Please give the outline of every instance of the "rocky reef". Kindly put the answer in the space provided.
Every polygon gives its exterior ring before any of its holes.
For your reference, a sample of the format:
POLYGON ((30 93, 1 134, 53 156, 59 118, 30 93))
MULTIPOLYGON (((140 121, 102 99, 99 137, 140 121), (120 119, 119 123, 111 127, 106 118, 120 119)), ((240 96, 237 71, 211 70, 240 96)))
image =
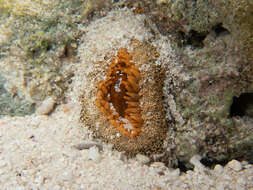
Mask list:
POLYGON ((18 107, 21 103, 24 107, 24 114, 31 114, 35 110, 29 108, 31 104, 35 106, 48 97, 55 97, 58 103, 65 101, 65 93, 68 88, 73 72, 71 68, 71 63, 74 62, 74 53, 77 46, 76 39, 80 34, 76 23, 75 16, 71 15, 71 12, 78 7, 81 12, 84 8, 80 6, 80 1, 71 2, 67 1, 52 1, 48 2, 42 1, 31 1, 27 0, 21 1, 0 0, 0 75, 5 79, 1 86, 17 100, 9 101, 10 106, 4 100, 0 107, 5 107, 1 115, 16 115, 14 111, 7 111, 9 107, 18 107), (69 11, 64 10, 68 7, 69 11))
POLYGON ((247 1, 224 1, 220 0, 216 1, 188 1, 180 0, 178 1, 157 1, 158 6, 153 14, 160 32, 174 39, 176 49, 181 58, 180 72, 174 72, 175 68, 169 69, 169 77, 166 83, 167 95, 175 97, 176 107, 182 119, 181 123, 177 122, 176 127, 176 153, 181 161, 188 160, 188 156, 199 152, 203 157, 203 162, 209 163, 216 162, 223 162, 232 158, 243 159, 253 161, 252 142, 253 117, 252 112, 253 99, 252 76, 253 35, 252 30, 252 11, 253 6, 252 2, 247 1), (159 13, 155 12, 160 9, 159 13))

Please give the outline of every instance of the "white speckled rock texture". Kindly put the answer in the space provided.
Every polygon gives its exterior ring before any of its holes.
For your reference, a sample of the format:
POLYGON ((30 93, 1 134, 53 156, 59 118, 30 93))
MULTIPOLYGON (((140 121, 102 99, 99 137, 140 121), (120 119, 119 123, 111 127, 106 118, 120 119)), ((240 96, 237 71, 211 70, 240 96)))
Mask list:
MULTIPOLYGON (((126 190, 133 189, 169 189, 173 190, 190 189, 253 189, 253 166, 244 162, 231 161, 227 166, 224 167, 217 165, 213 171, 207 168, 197 167, 192 171, 188 171, 180 174, 178 169, 169 169, 162 163, 156 162, 148 166, 144 164, 138 159, 122 159, 122 153, 117 152, 112 150, 110 145, 102 144, 103 149, 98 149, 99 142, 93 143, 97 146, 82 146, 81 150, 74 147, 87 139, 91 141, 88 130, 79 126, 78 119, 79 106, 75 104, 66 104, 57 108, 56 112, 49 116, 39 116, 35 115, 24 117, 5 117, 0 120, 0 190, 19 189, 99 189, 97 190, 114 189, 126 190), (241 165, 240 170, 232 165, 241 165)), ((193 158, 194 163, 198 165, 198 159, 193 158)))

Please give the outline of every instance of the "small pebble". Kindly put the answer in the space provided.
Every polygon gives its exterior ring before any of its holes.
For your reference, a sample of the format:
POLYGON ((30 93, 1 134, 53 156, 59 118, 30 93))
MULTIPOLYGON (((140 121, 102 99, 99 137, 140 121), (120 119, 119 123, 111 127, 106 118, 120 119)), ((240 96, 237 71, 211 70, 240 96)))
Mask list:
POLYGON ((203 169, 204 167, 204 165, 200 162, 201 158, 201 156, 197 155, 194 156, 190 159, 190 163, 194 165, 195 167, 203 169))
POLYGON ((224 185, 225 186, 224 184, 220 184, 215 188, 218 190, 224 190, 225 189, 224 185))
POLYGON ((64 171, 60 177, 61 180, 65 181, 69 181, 73 180, 73 174, 71 172, 67 172, 67 170, 65 173, 64 171))
POLYGON ((150 158, 146 156, 141 154, 137 154, 136 157, 137 160, 142 164, 146 164, 150 162, 150 158))
POLYGON ((248 179, 249 181, 253 181, 253 176, 249 176, 248 179))
POLYGON ((5 167, 7 165, 5 161, 1 160, 0 161, 0 168, 5 167))
POLYGON ((5 170, 1 169, 0 170, 0 176, 4 174, 5 172, 5 170))
POLYGON ((155 162, 151 164, 150 167, 152 167, 157 174, 160 175, 164 175, 165 173, 164 172, 167 168, 164 163, 160 162, 155 162))
POLYGON ((25 190, 25 187, 21 186, 19 186, 14 189, 18 190, 25 190))
POLYGON ((125 154, 121 152, 119 152, 118 155, 117 155, 119 160, 123 161, 127 161, 127 158, 125 154))
POLYGON ((243 167, 244 166, 250 164, 246 161, 242 161, 241 163, 243 167))
POLYGON ((38 107, 36 111, 37 114, 42 115, 46 115, 50 114, 53 110, 56 103, 55 99, 51 97, 50 97, 46 99, 38 106, 38 107))
POLYGON ((89 151, 88 155, 88 159, 90 159, 96 162, 99 162, 102 158, 101 154, 99 153, 99 149, 96 147, 94 146, 90 148, 89 151))
POLYGON ((230 161, 227 165, 227 166, 235 171, 238 171, 242 170, 242 165, 239 161, 235 160, 230 161))
POLYGON ((237 181, 239 184, 244 185, 246 184, 246 181, 243 177, 239 177, 237 180, 237 181))
POLYGON ((253 165, 252 164, 248 164, 244 166, 244 168, 249 169, 253 167, 253 165))
POLYGON ((72 147, 78 150, 90 149, 91 147, 96 146, 99 150, 100 151, 104 150, 103 149, 103 148, 102 144, 101 144, 94 142, 83 142, 85 143, 76 144, 78 145, 73 145, 72 147))
POLYGON ((150 166, 154 168, 164 168, 165 166, 165 164, 161 162, 155 162, 150 165, 150 166))
POLYGON ((223 169, 223 167, 219 164, 217 164, 214 169, 214 171, 218 173, 222 173, 223 169))
POLYGON ((168 2, 165 0, 159 0, 155 3, 157 3, 157 5, 160 5, 166 3, 168 2))
POLYGON ((180 174, 180 169, 175 169, 171 171, 170 171, 168 175, 171 177, 169 178, 175 178, 179 176, 180 174))

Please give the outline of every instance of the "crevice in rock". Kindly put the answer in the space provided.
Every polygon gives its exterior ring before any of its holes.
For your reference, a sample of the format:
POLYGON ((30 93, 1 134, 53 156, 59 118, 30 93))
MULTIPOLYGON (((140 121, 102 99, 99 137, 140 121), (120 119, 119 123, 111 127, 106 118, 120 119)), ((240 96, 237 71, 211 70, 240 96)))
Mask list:
POLYGON ((183 40, 183 45, 190 45, 194 47, 195 48, 203 48, 204 46, 203 42, 207 35, 208 34, 203 32, 201 33, 194 30, 189 30, 191 31, 187 34, 183 33, 185 32, 180 32, 180 35, 183 40))
POLYGON ((184 173, 188 171, 189 170, 193 170, 194 168, 194 166, 188 162, 186 162, 178 161, 178 163, 177 167, 174 168, 179 168, 180 172, 184 172, 184 173))
POLYGON ((215 165, 219 164, 223 166, 224 166, 231 160, 226 159, 222 160, 211 159, 207 158, 203 158, 199 161, 206 167, 212 169, 216 166, 215 165))
POLYGON ((213 29, 216 35, 217 36, 226 35, 231 33, 225 28, 224 28, 222 23, 220 23, 216 25, 213 27, 213 29))
POLYGON ((234 96, 233 99, 232 104, 230 108, 230 110, 229 117, 233 117, 237 116, 242 117, 244 116, 253 117, 253 93, 243 93, 238 97, 234 96))

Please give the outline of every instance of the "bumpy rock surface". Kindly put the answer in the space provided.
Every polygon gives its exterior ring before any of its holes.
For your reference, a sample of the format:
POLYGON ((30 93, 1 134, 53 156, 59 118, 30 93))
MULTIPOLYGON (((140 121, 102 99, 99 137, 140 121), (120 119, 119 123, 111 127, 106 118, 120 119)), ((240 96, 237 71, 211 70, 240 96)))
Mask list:
POLYGON ((153 19, 162 33, 173 38, 176 51, 181 58, 181 64, 168 68, 168 75, 165 88, 167 92, 168 100, 173 99, 177 102, 175 106, 168 101, 168 111, 171 112, 172 120, 176 121, 175 127, 176 133, 176 148, 175 152, 179 156, 181 161, 187 160, 194 154, 199 153, 210 161, 220 161, 229 160, 233 158, 252 160, 253 118, 252 112, 253 104, 253 86, 252 73, 253 69, 252 58, 253 52, 252 13, 253 5, 252 1, 235 0, 227 1, 220 0, 214 1, 190 1, 184 0, 170 1, 162 0, 157 2, 157 6, 153 5, 151 13, 153 19), (176 107, 177 112, 173 113, 175 109, 176 107))

